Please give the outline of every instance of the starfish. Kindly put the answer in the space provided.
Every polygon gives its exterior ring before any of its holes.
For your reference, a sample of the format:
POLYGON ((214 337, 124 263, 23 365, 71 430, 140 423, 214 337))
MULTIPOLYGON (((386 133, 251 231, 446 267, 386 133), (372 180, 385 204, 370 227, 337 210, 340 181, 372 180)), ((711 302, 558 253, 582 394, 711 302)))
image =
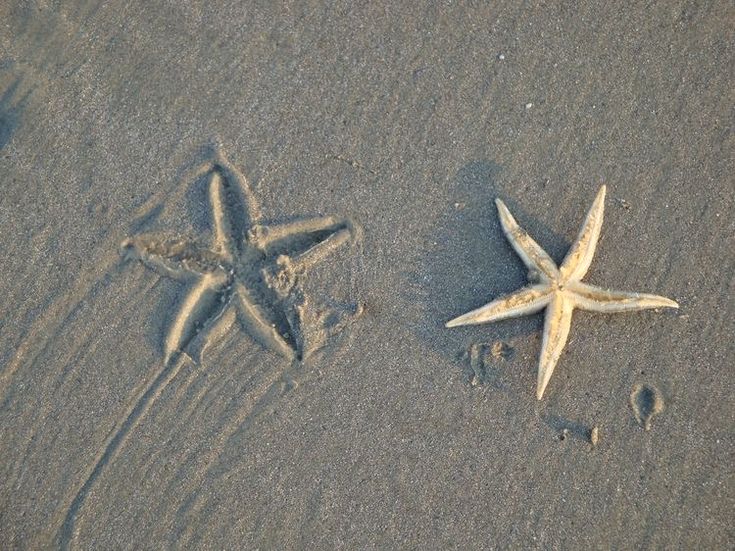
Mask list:
POLYGON ((541 399, 567 340, 571 324, 573 310, 577 308, 594 312, 613 313, 666 307, 679 308, 674 300, 655 295, 610 290, 588 284, 581 281, 590 266, 601 231, 606 190, 604 184, 600 189, 588 213, 577 238, 560 266, 518 225, 506 206, 499 198, 495 200, 504 234, 529 271, 528 275, 529 285, 509 295, 501 297, 475 310, 469 312, 446 323, 447 327, 480 324, 535 313, 546 308, 544 327, 537 379, 537 399, 541 399))
POLYGON ((234 307, 241 325, 261 344, 287 358, 301 360, 305 354, 299 316, 300 304, 294 304, 290 294, 300 273, 351 238, 350 222, 329 217, 314 218, 281 225, 265 225, 261 223, 256 200, 246 180, 221 155, 206 171, 213 226, 213 238, 210 245, 203 246, 195 240, 152 235, 143 235, 124 241, 123 246, 127 257, 133 257, 165 276, 189 283, 190 287, 172 323, 164 342, 165 364, 175 355, 185 350, 195 337, 206 336, 229 307, 234 307))

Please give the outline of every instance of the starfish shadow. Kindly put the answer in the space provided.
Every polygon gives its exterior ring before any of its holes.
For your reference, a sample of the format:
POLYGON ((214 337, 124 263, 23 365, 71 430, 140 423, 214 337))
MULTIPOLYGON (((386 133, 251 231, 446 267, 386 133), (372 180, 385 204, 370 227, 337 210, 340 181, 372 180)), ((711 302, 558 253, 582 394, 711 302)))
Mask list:
POLYGON ((187 186, 184 189, 182 199, 184 216, 191 228, 193 235, 213 235, 215 229, 210 210, 206 208, 208 204, 208 179, 207 174, 200 174, 187 186))
POLYGON ((0 96, 0 149, 1 151, 10 140, 20 124, 22 113, 26 106, 33 90, 29 90, 21 98, 16 98, 21 82, 21 77, 14 80, 0 96))
POLYGON ((551 252, 556 261, 562 257, 570 245, 569 241, 529 214, 513 199, 515 192, 500 186, 497 179, 503 167, 491 161, 473 161, 463 166, 457 173, 447 214, 436 222, 436 230, 428 240, 436 245, 419 257, 417 270, 410 274, 411 280, 421 283, 410 298, 420 303, 423 316, 414 329, 431 349, 455 361, 469 364, 469 352, 472 346, 483 342, 508 341, 522 335, 541 335, 543 315, 504 320, 495 324, 462 328, 460 333, 452 333, 443 326, 446 322, 459 314, 480 306, 499 296, 515 291, 527 282, 527 272, 503 234, 494 201, 498 196, 506 200, 524 228, 551 252))

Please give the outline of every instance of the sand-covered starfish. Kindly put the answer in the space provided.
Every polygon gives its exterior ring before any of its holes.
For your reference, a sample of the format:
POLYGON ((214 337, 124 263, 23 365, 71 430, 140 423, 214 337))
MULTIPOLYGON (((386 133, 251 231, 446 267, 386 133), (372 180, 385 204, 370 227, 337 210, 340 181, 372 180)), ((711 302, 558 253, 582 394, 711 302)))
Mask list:
POLYGON ((497 299, 446 323, 447 327, 485 323, 534 313, 546 308, 545 319, 537 382, 537 399, 541 399, 566 342, 571 325, 572 313, 575 308, 596 312, 611 313, 667 307, 678 308, 676 301, 656 295, 608 290, 581 282, 590 266, 601 230, 606 189, 604 184, 600 189, 588 213, 577 239, 558 268, 550 257, 517 223, 501 199, 496 199, 501 225, 508 240, 529 270, 528 279, 531 284, 509 295, 497 299))

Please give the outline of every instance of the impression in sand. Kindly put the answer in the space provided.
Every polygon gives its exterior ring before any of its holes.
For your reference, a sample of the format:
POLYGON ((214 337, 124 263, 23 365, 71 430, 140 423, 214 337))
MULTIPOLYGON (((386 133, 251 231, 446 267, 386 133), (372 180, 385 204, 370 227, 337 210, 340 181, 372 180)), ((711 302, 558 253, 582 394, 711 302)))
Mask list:
POLYGON ((330 335, 340 330, 345 322, 337 322, 322 328, 308 343, 302 324, 307 301, 299 285, 299 278, 310 267, 355 237, 355 230, 350 221, 327 216, 277 225, 263 225, 256 201, 246 179, 220 154, 200 172, 206 177, 213 225, 213 240, 206 246, 197 240, 175 236, 142 235, 126 240, 122 247, 124 257, 139 260, 162 275, 184 282, 189 288, 174 318, 164 342, 164 360, 153 378, 131 401, 131 406, 98 454, 88 475, 68 505, 63 523, 58 533, 58 545, 69 549, 75 536, 76 517, 103 470, 124 444, 126 439, 187 360, 199 362, 203 351, 213 336, 222 334, 238 319, 242 328, 264 346, 294 363, 300 362, 330 335))
POLYGON ((165 340, 164 349, 166 362, 176 353, 183 352, 196 337, 206 342, 206 334, 214 330, 227 309, 233 307, 243 328, 264 346, 289 359, 302 360, 306 353, 300 311, 304 304, 293 296, 298 275, 352 238, 352 226, 349 221, 327 216, 278 225, 262 225, 256 200, 245 179, 221 156, 206 174, 213 221, 213 243, 203 247, 198 241, 159 235, 141 235, 123 242, 124 253, 139 260, 162 275, 190 284, 190 288, 176 315, 165 340))

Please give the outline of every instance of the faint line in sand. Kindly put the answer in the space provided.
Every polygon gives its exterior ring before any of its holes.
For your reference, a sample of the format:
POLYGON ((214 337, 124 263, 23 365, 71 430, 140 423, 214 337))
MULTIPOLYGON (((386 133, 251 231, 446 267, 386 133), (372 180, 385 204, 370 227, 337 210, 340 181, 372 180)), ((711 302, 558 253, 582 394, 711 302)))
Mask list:
POLYGON ((184 166, 171 186, 162 188, 136 209, 133 220, 124 231, 111 232, 111 236, 99 247, 105 256, 101 258, 91 258, 87 268, 82 270, 75 278, 75 285, 63 296, 46 310, 31 326, 18 346, 12 359, 0 374, 0 396, 5 397, 9 386, 15 374, 24 363, 31 365, 46 349, 47 344, 56 333, 48 329, 55 322, 56 327, 63 326, 70 318, 84 297, 93 292, 95 288, 105 283, 105 278, 99 280, 99 274, 111 271, 113 267, 120 264, 119 256, 109 256, 108 251, 115 249, 120 242, 121 236, 137 230, 159 211, 162 198, 175 195, 180 182, 191 174, 191 166, 184 166))
POLYGON ((69 549, 75 535, 76 518, 86 499, 100 475, 125 442, 130 431, 136 427, 144 415, 170 382, 179 372, 183 364, 182 359, 188 357, 182 354, 163 363, 150 383, 135 397, 126 413, 122 422, 117 425, 107 438, 100 454, 96 456, 94 465, 84 482, 79 488, 71 502, 67 507, 65 516, 58 535, 58 544, 63 549, 69 549))
MULTIPOLYGON (((261 414, 267 411, 269 406, 276 399, 286 394, 293 387, 287 369, 275 380, 266 386, 257 399, 249 401, 248 405, 242 408, 225 428, 219 437, 204 456, 204 464, 206 468, 197 470, 195 477, 188 477, 188 486, 195 488, 192 493, 177 510, 176 517, 181 518, 191 512, 197 513, 204 505, 199 498, 197 491, 201 489, 203 481, 207 479, 214 470, 216 462, 236 434, 249 428, 261 414)), ((181 544, 187 548, 186 540, 192 536, 192 523, 185 523, 186 527, 182 536, 185 541, 181 544)))

